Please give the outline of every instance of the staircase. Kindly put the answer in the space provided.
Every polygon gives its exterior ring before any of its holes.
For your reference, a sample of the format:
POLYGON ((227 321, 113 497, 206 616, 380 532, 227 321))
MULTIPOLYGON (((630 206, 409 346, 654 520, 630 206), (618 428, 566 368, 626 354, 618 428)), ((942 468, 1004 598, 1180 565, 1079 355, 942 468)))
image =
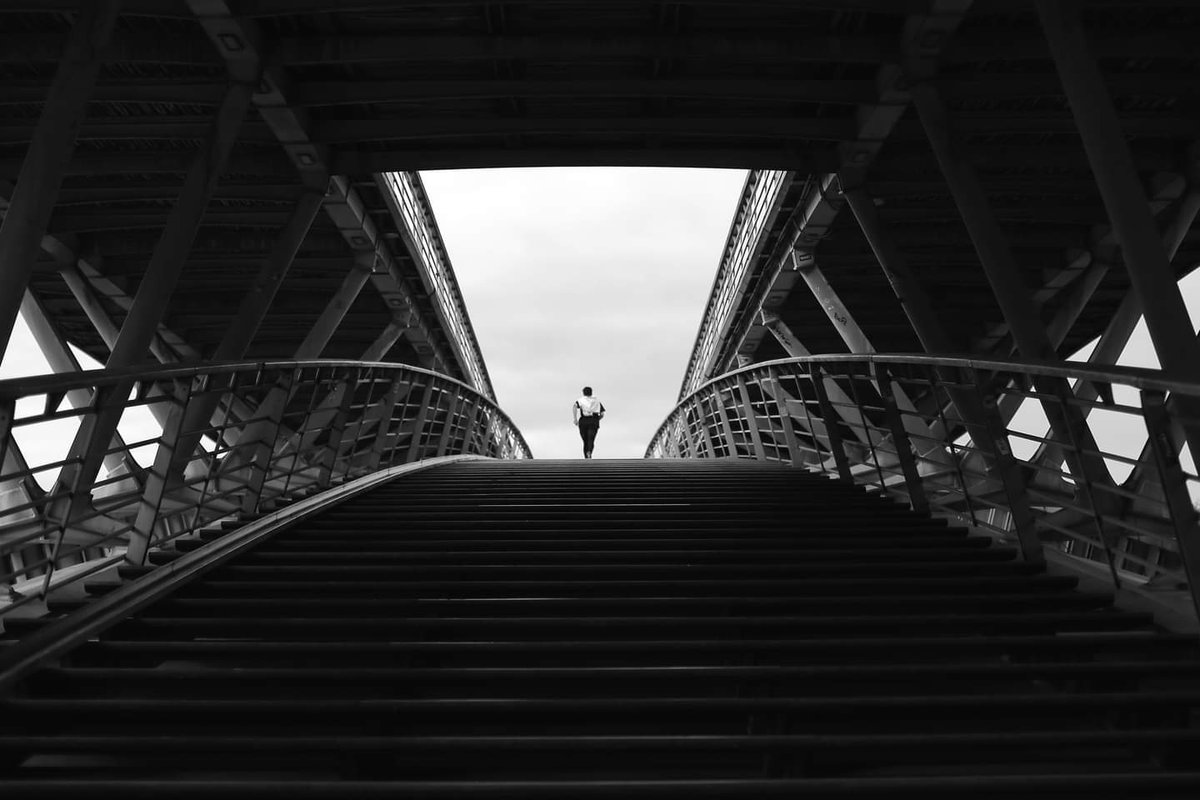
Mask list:
POLYGON ((1193 798, 1200 795, 1200 648, 1194 637, 1156 631, 1149 616, 1113 609, 1111 599, 1017 561, 1015 551, 845 485, 785 467, 741 461, 597 461, 459 462, 404 477, 277 535, 110 629, 0 702, 0 793, 9 798, 572 798, 947 797, 1193 798))

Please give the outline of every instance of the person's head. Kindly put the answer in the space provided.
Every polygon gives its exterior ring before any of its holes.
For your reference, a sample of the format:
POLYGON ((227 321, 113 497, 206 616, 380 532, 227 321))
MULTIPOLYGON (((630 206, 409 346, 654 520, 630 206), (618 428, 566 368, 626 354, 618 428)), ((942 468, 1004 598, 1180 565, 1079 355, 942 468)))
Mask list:
POLYGON ((589 386, 585 386, 582 391, 584 396, 591 396, 593 389, 589 386))

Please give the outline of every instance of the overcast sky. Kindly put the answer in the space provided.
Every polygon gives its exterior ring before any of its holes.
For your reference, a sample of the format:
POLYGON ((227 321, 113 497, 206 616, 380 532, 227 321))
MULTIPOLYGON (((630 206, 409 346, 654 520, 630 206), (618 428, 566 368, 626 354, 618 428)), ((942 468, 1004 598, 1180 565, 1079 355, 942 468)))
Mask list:
POLYGON ((536 458, 578 457, 583 449, 571 417, 571 407, 584 385, 590 385, 607 409, 595 447, 596 458, 641 458, 659 425, 673 408, 745 177, 745 171, 721 170, 577 168, 573 169, 507 169, 427 172, 422 175, 500 404, 524 434, 536 458))

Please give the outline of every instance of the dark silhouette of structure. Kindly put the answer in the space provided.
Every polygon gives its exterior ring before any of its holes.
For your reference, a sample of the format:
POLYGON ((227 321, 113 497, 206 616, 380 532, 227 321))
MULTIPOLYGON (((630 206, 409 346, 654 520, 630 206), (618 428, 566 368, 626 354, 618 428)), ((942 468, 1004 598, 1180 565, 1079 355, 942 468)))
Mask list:
POLYGON ((873 796, 906 789, 932 796, 1195 796, 1195 641, 1151 625, 1195 630, 1200 555, 1193 453, 1200 443, 1200 349, 1177 283, 1199 263, 1194 44, 1200 10, 1187 2, 930 0, 598 2, 559 0, 435 3, 386 0, 47 0, 0 4, 0 351, 22 314, 56 374, 0 384, 1 714, 19 726, 0 740, 0 790, 58 796, 273 794, 278 776, 303 776, 308 796, 527 797, 873 796), (750 170, 675 406, 637 464, 568 465, 537 462, 497 402, 418 172, 438 168, 558 165, 729 167, 750 170), (1161 368, 1135 371, 1112 366, 1144 317, 1161 368), (30 456, 53 423, 74 440, 61 456, 30 456), (82 373, 73 346, 106 366, 82 373), (127 424, 143 409, 154 417, 143 435, 127 424))

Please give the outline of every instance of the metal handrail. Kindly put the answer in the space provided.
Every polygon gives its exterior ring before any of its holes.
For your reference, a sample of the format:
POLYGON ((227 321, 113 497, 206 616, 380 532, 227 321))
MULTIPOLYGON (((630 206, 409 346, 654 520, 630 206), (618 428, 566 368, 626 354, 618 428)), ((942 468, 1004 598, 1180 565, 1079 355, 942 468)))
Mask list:
POLYGON ((0 381, 0 619, 19 610, 36 611, 51 592, 121 564, 144 565, 151 549, 224 520, 254 518, 279 504, 383 469, 436 457, 465 454, 499 458, 530 458, 528 445, 509 417, 489 398, 461 381, 421 368, 392 363, 333 360, 247 361, 168 366, 151 369, 98 370, 0 381), (72 423, 83 429, 101 414, 117 413, 128 427, 98 452, 106 468, 91 482, 80 479, 82 461, 94 456, 74 445, 65 453, 26 460, 39 425, 72 423), (85 389, 94 400, 83 408, 72 408, 64 398, 85 389), (188 410, 215 409, 201 425, 188 410), (155 421, 134 419, 139 409, 153 409, 155 421))
POLYGON ((1026 560, 1043 561, 1048 553, 1104 564, 1114 585, 1164 593, 1189 591, 1193 609, 1200 609, 1200 528, 1195 505, 1200 501, 1200 481, 1190 460, 1187 434, 1200 425, 1180 410, 1200 395, 1200 384, 1172 380, 1155 370, 1058 362, 1018 362, 930 355, 821 355, 757 363, 713 378, 677 404, 652 438, 645 457, 744 457, 799 464, 904 500, 916 509, 954 518, 1018 545, 1026 560), (1117 425, 1131 430, 1120 443, 1103 447, 1096 442, 1117 425))

